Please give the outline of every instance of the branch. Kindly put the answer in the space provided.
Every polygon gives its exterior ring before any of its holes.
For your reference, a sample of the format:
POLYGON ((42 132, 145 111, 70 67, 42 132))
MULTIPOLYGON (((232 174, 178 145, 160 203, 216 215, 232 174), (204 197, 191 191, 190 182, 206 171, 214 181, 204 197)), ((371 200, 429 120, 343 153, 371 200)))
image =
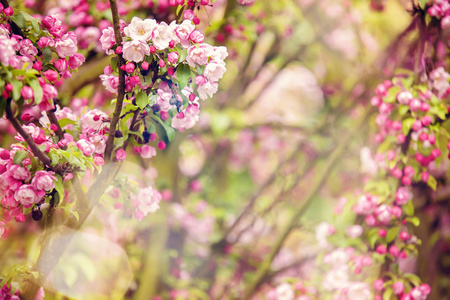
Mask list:
POLYGON ((32 138, 23 128, 14 115, 11 109, 11 103, 12 99, 8 97, 5 109, 6 115, 9 120, 16 131, 24 138, 31 150, 34 155, 40 160, 49 168, 58 173, 62 172, 60 166, 51 167, 51 159, 40 150, 35 142, 32 138))
POLYGON ((56 116, 53 111, 49 111, 48 113, 47 111, 47 115, 51 123, 57 126, 56 135, 57 135, 59 140, 63 140, 64 138, 64 132, 63 132, 58 120, 56 117, 56 116))
MULTIPOLYGON (((111 156, 114 146, 114 141, 115 137, 116 127, 118 123, 122 109, 123 102, 125 94, 125 72, 120 68, 125 62, 121 54, 118 54, 119 81, 117 101, 113 115, 113 118, 110 124, 109 135, 106 143, 106 147, 104 157, 106 163, 111 162, 111 156)), ((110 0, 110 3, 113 20, 115 36, 116 43, 119 47, 122 43, 122 39, 120 27, 120 23, 117 5, 116 0, 110 0)))

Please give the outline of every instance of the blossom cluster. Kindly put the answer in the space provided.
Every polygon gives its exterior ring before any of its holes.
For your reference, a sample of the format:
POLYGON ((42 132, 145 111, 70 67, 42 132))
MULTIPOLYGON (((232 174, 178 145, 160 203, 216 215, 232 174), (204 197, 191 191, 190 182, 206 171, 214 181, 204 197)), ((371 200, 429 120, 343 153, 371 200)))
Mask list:
MULTIPOLYGON (((144 101, 138 104, 142 109, 148 106, 151 107, 151 112, 159 117, 162 121, 167 122, 174 128, 182 131, 193 127, 198 120, 199 108, 198 99, 205 99, 214 95, 218 89, 218 81, 223 75, 226 70, 224 60, 228 55, 225 47, 214 47, 204 42, 204 37, 199 31, 195 30, 195 24, 188 19, 177 25, 175 21, 169 24, 151 19, 143 20, 135 16, 129 25, 122 22, 121 31, 123 39, 122 45, 116 45, 113 27, 109 27, 103 30, 100 41, 104 50, 109 54, 118 53, 128 62, 120 68, 126 72, 126 82, 125 89, 127 93, 145 91, 144 101)), ((116 66, 111 65, 105 68, 104 74, 100 76, 103 84, 107 90, 113 93, 117 93, 118 81, 116 66)))
POLYGON ((53 16, 45 16, 41 22, 23 13, 12 15, 12 11, 8 14, 0 7, 0 13, 5 14, 0 25, 0 63, 10 72, 3 74, 6 85, 0 89, 4 98, 12 97, 16 102, 21 98, 28 104, 38 104, 41 110, 48 110, 54 108, 53 99, 59 96, 54 84, 60 79, 66 79, 71 77, 73 71, 77 69, 85 60, 84 56, 78 53, 77 38, 73 32, 66 32, 60 20, 53 16), (24 20, 20 33, 12 31, 11 24, 15 19, 24 20), (57 59, 52 58, 52 53, 56 53, 57 59), (22 70, 30 72, 19 72, 14 70, 22 70), (12 74, 13 80, 7 74, 12 74), (26 23, 30 22, 31 26, 26 23))
POLYGON ((322 259, 322 264, 329 268, 322 282, 325 291, 333 294, 336 299, 382 299, 392 295, 403 300, 411 300, 426 299, 430 292, 430 287, 416 278, 402 272, 401 268, 385 270, 392 272, 388 274, 381 272, 380 277, 372 281, 372 285, 359 280, 357 276, 365 273, 363 269, 374 264, 400 264, 402 260, 417 254, 417 247, 422 242, 411 233, 409 224, 419 226, 419 220, 414 215, 414 207, 412 201, 414 197, 413 184, 425 183, 435 191, 437 183, 430 173, 429 167, 437 168, 442 159, 441 154, 443 148, 449 148, 447 132, 439 125, 448 118, 448 107, 445 103, 450 86, 448 82, 449 75, 441 66, 428 74, 428 79, 420 84, 413 84, 413 77, 402 76, 382 83, 375 89, 376 95, 371 100, 371 104, 377 107, 379 112, 374 121, 379 130, 374 140, 380 144, 378 152, 373 159, 366 148, 361 155, 366 172, 372 177, 366 184, 363 191, 354 201, 346 198, 340 200, 335 210, 335 214, 342 214, 345 208, 351 210, 357 217, 358 223, 347 227, 344 233, 339 232, 331 225, 325 223, 318 227, 316 234, 322 248, 329 249, 322 259), (336 243, 343 237, 352 240, 360 239, 364 242, 363 251, 364 255, 356 255, 357 251, 355 247, 339 248, 332 249, 331 244, 336 243))
POLYGON ((442 29, 446 30, 450 28, 450 4, 448 1, 444 0, 434 0, 432 5, 428 8, 428 14, 433 17, 435 17, 441 20, 440 24, 442 29))

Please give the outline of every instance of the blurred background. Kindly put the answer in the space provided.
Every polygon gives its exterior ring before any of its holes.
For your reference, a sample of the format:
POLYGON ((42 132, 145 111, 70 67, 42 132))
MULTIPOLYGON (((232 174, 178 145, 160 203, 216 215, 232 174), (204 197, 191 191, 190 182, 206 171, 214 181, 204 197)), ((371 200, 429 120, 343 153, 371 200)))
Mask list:
MULTIPOLYGON (((324 246, 323 221, 334 224, 339 231, 354 223, 355 215, 339 214, 339 208, 360 192, 367 175, 373 174, 375 152, 375 118, 370 103, 375 87, 393 74, 394 68, 407 66, 409 57, 403 45, 415 36, 400 37, 410 24, 410 1, 326 0, 230 1, 218 0, 199 9, 200 29, 210 44, 228 47, 227 69, 216 96, 200 103, 201 116, 195 127, 177 135, 156 157, 145 159, 129 150, 129 158, 113 186, 108 190, 82 230, 59 233, 54 243, 65 243, 68 235, 73 242, 46 282, 46 299, 242 299, 242 293, 258 267, 270 253, 271 249, 292 216, 301 210, 298 222, 278 251, 259 293, 253 299, 264 299, 265 293, 284 278, 312 282, 324 272, 315 263, 324 246), (152 184, 163 194, 162 209, 139 222, 115 205, 128 199, 127 192, 122 190, 129 180, 146 186, 152 184)), ((86 62, 73 77, 60 84, 61 104, 81 113, 84 104, 91 108, 108 106, 113 96, 103 89, 99 77, 109 60, 98 45, 101 29, 111 20, 107 3, 103 1, 67 0, 52 1, 26 0, 17 4, 22 9, 41 15, 59 13, 76 33, 86 62), (87 4, 93 19, 88 25, 78 22, 77 7, 87 4)), ((433 299, 448 299, 450 266, 448 197, 442 201, 416 210, 423 221, 416 234, 424 240, 421 255, 404 264, 433 287, 433 299)), ((8 239, 0 241, 0 273, 33 261, 43 224, 30 219, 16 227, 8 239)), ((135 16, 169 22, 177 16, 167 0, 140 1, 120 0, 119 5, 121 17, 128 22, 135 16)), ((2 118, 0 124, 2 147, 12 142, 13 130, 2 118)), ((375 270, 367 272, 368 278, 379 271, 375 270)), ((67 195, 68 204, 73 195, 67 195)))

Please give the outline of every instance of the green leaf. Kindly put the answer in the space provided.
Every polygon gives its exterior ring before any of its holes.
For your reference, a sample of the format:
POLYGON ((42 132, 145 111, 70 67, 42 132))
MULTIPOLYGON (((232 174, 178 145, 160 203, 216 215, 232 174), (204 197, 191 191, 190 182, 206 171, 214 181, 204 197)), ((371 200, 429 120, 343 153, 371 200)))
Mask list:
POLYGON ((20 99, 21 95, 20 93, 23 86, 23 83, 21 81, 15 80, 14 79, 9 82, 13 85, 12 95, 14 100, 16 101, 20 99))
POLYGON ((402 209, 404 213, 408 216, 413 216, 414 214, 414 206, 412 202, 413 201, 408 201, 403 207, 402 209))
POLYGON ((400 116, 404 116, 409 110, 409 106, 405 105, 400 105, 398 111, 400 116))
POLYGON ((416 275, 412 273, 405 273, 407 274, 403 274, 403 278, 406 279, 415 286, 420 286, 421 284, 421 279, 416 275))
POLYGON ((19 27, 22 29, 26 29, 27 25, 26 26, 26 21, 23 15, 21 14, 17 14, 12 16, 11 15, 11 20, 19 27))
POLYGON ((144 91, 140 91, 136 96, 136 104, 140 109, 144 109, 147 105, 149 100, 147 95, 144 91))
POLYGON ((57 179, 57 181, 55 181, 55 188, 59 195, 62 200, 64 197, 64 193, 63 180, 61 176, 59 175, 54 175, 57 179))
POLYGON ((68 125, 72 125, 76 124, 76 122, 67 118, 62 118, 64 119, 59 120, 59 125, 60 123, 61 128, 63 128, 68 125))
POLYGON ((420 225, 420 221, 419 218, 415 217, 410 217, 406 219, 408 221, 416 227, 418 227, 420 225))
POLYGON ((423 10, 424 9, 426 5, 429 1, 430 0, 419 0, 420 4, 420 6, 423 10))
POLYGON ((23 150, 20 150, 16 152, 13 159, 13 164, 20 165, 22 166, 22 161, 26 158, 28 157, 28 152, 23 150))
POLYGON ((42 51, 44 59, 43 58, 43 63, 44 65, 48 64, 51 60, 52 56, 52 52, 50 48, 49 47, 45 47, 42 51))
POLYGON ((393 293, 393 290, 394 289, 390 288, 386 290, 383 295, 383 300, 390 300, 393 293))
POLYGON ((176 71, 178 82, 179 88, 182 89, 186 86, 190 77, 190 70, 191 72, 189 65, 185 64, 179 64, 177 68, 177 73, 176 71))
POLYGON ((22 14, 25 19, 25 20, 30 21, 32 25, 34 30, 38 33, 41 31, 40 28, 40 27, 36 19, 27 13, 23 11, 19 12, 22 14))
POLYGON ((34 94, 35 104, 39 104, 42 101, 43 97, 43 91, 38 81, 35 77, 34 77, 29 80, 29 85, 33 90, 34 94))
POLYGON ((170 142, 173 141, 173 140, 175 136, 175 130, 164 122, 157 116, 156 115, 152 115, 153 119, 159 123, 164 129, 166 133, 167 137, 170 142))
POLYGON ((400 230, 400 228, 398 227, 394 227, 390 229, 389 229, 386 235, 386 242, 389 243, 395 239, 397 237, 400 230))
POLYGON ((437 187, 437 182, 435 178, 434 177, 430 175, 427 183, 429 187, 430 186, 435 192, 437 187))

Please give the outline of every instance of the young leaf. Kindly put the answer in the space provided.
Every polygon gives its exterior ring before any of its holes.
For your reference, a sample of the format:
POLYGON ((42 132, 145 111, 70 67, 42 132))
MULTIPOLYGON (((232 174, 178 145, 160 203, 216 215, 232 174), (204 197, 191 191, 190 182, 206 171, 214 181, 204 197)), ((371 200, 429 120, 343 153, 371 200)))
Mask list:
POLYGON ((40 32, 40 28, 38 23, 36 19, 27 13, 23 11, 19 12, 22 14, 25 20, 30 21, 32 25, 34 30, 38 33, 40 32))
POLYGON ((48 64, 51 60, 52 56, 52 52, 50 48, 48 47, 46 47, 42 50, 44 59, 43 62, 44 65, 48 64))
POLYGON ((390 229, 389 229, 386 236, 386 242, 388 243, 392 241, 397 237, 400 230, 400 228, 398 227, 394 227, 390 229))
POLYGON ((189 65, 183 64, 179 64, 177 68, 177 76, 179 88, 182 89, 187 85, 190 75, 190 69, 189 65))
POLYGON ((16 152, 13 159, 13 163, 17 165, 22 165, 22 161, 26 158, 28 157, 28 155, 27 151, 21 150, 20 150, 16 152))
POLYGON ((19 27, 22 29, 26 29, 27 25, 26 26, 26 21, 23 15, 19 14, 17 14, 12 16, 11 15, 11 20, 19 27))
POLYGON ((35 77, 34 77, 29 80, 29 85, 33 90, 34 94, 35 104, 39 104, 42 101, 43 97, 43 91, 38 81, 35 77))
POLYGON ((148 102, 148 98, 147 94, 143 91, 140 91, 136 96, 136 105, 141 109, 143 109, 147 106, 148 102))

